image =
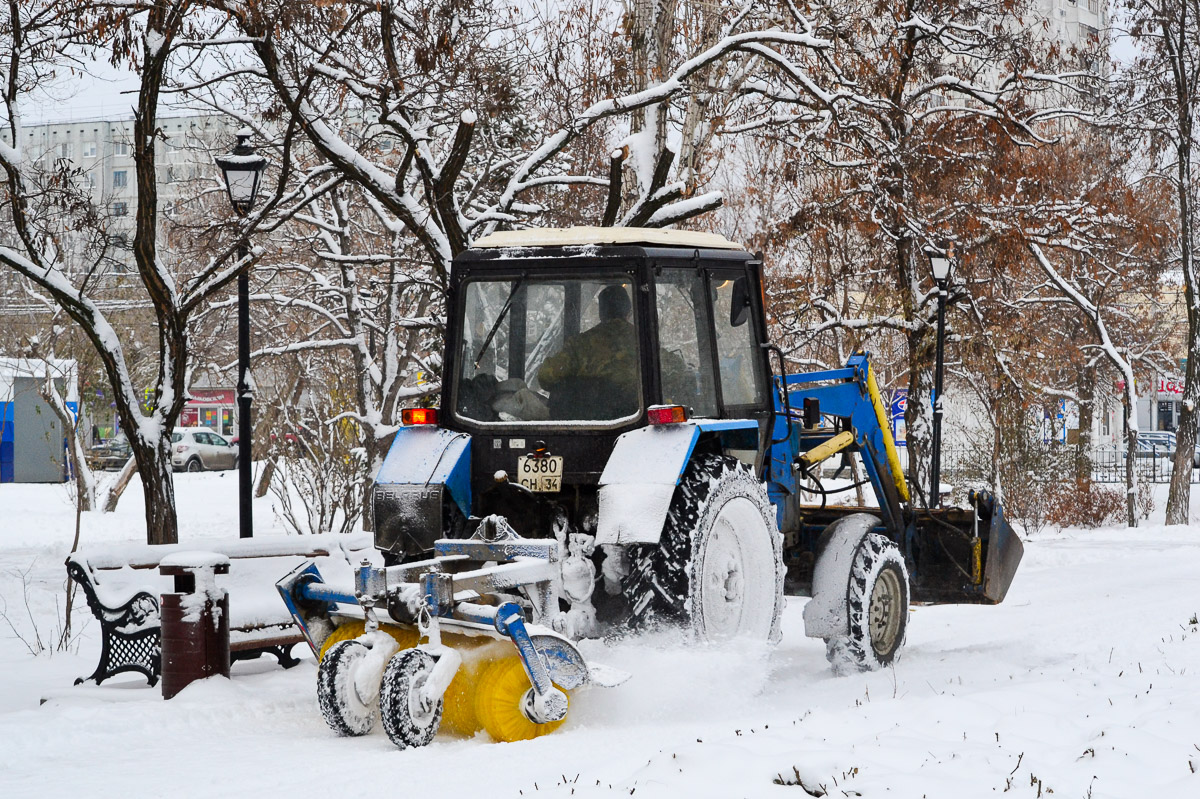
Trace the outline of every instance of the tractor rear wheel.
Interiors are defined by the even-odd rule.
[[[775,513],[762,482],[736,459],[706,454],[694,456],[677,487],[659,544],[630,547],[630,571],[625,579],[623,592],[629,604],[629,625],[634,628],[647,628],[665,624],[687,626],[702,641],[726,640],[740,636],[777,641],[783,602],[783,568],[780,535],[776,527]]]

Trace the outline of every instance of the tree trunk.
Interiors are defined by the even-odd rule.
[[[1196,406],[1200,396],[1200,366],[1196,363],[1200,355],[1200,321],[1192,310],[1193,292],[1189,284],[1185,291],[1189,308],[1189,354],[1185,375],[1185,387],[1176,436],[1176,447],[1166,509],[1166,525],[1185,524],[1189,523],[1190,509],[1191,478],[1193,471],[1193,459],[1196,448],[1198,420]]]
[[[72,471],[76,487],[76,500],[78,511],[92,511],[96,506],[95,478],[87,462],[82,443],[78,435],[78,427],[82,414],[82,403],[77,405],[76,415],[72,416],[53,378],[48,375],[39,392],[61,423],[67,440],[67,447],[72,463]]]
[[[1075,452],[1074,465],[1075,477],[1080,480],[1090,479],[1092,470],[1091,451],[1093,447],[1093,438],[1092,433],[1095,417],[1095,399],[1096,369],[1094,365],[1082,368],[1077,376],[1078,420],[1078,429]]]
[[[57,647],[60,651],[64,650],[69,646],[72,636],[72,610],[77,587],[75,581],[68,576],[66,583],[64,617],[62,629]],[[71,555],[78,550],[81,534],[81,516],[83,509],[81,499],[81,495],[77,495],[75,510],[75,525],[74,536],[70,551]]]
[[[1003,502],[1004,498],[1002,471],[1002,459],[1004,455],[1004,437],[1000,409],[996,408],[993,435],[993,455],[991,479],[992,493],[997,502]],[[1000,396],[996,396],[994,400],[997,404],[1002,401]]]
[[[1136,462],[1138,431],[1132,423],[1131,415],[1136,413],[1136,403],[1130,398],[1128,390],[1124,396],[1122,406],[1126,445],[1125,469],[1127,505],[1127,526],[1133,528],[1138,527],[1137,500],[1137,483]]]
[[[119,501],[133,476],[137,471],[137,460],[131,455],[119,473],[112,487],[105,492],[101,505],[103,513],[111,513],[115,511]]]
[[[147,544],[173,544],[178,542],[178,531],[173,484],[173,475],[169,452],[169,437],[163,437],[157,446],[146,446],[136,437],[130,440],[137,456],[137,469],[142,481],[145,499]]]
[[[630,42],[630,57],[635,91],[642,91],[661,82],[669,67],[669,56],[673,51],[671,44],[676,22],[677,0],[633,0],[631,12],[627,19]],[[630,116],[630,133],[635,134],[644,130],[652,130],[654,134],[654,146],[635,153],[625,164],[632,174],[623,182],[625,189],[625,205],[630,208],[642,192],[650,191],[648,185],[642,185],[641,178],[650,174],[651,169],[637,169],[635,161],[640,158],[653,162],[667,144],[667,103],[655,103]]]
[[[909,335],[908,340],[908,361],[909,373],[908,394],[905,411],[906,431],[906,444],[908,452],[908,477],[915,497],[925,499],[927,506],[937,498],[928,494],[932,457],[933,398],[934,378],[931,365],[936,344],[936,332],[927,326],[923,334]]]
[[[1176,436],[1176,450],[1166,509],[1166,525],[1188,524],[1190,512],[1190,479],[1192,471],[1192,460],[1197,438],[1197,402],[1200,398],[1200,378],[1196,361],[1200,354],[1200,311],[1198,307],[1196,266],[1193,251],[1191,154],[1194,105],[1191,66],[1185,70],[1182,61],[1189,52],[1189,30],[1195,23],[1187,23],[1189,3],[1179,3],[1179,27],[1174,31],[1164,22],[1163,35],[1167,37],[1177,36],[1177,62],[1172,72],[1175,92],[1177,175],[1179,242],[1188,326],[1188,354],[1182,406]]]

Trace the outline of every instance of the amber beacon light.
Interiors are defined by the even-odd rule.
[[[662,405],[649,408],[647,414],[649,423],[655,425],[682,423],[687,421],[687,415],[683,406],[677,405]]]
[[[429,408],[402,409],[402,424],[407,426],[418,425],[437,425],[437,410]]]

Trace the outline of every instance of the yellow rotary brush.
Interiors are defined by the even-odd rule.
[[[441,730],[469,738],[484,729],[495,741],[508,742],[528,740],[554,732],[564,721],[542,724],[530,722],[520,710],[524,695],[532,687],[519,657],[510,644],[489,637],[442,633],[442,643],[456,650],[462,656],[462,663],[443,697]],[[366,625],[360,620],[347,620],[338,625],[319,647],[318,660],[322,660],[333,645],[341,641],[354,639],[364,634]],[[420,641],[418,633],[414,628],[383,623],[380,628],[395,639],[402,650],[415,647]]]

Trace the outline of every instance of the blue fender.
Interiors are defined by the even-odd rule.
[[[715,432],[720,436],[725,449],[753,449],[757,446],[758,422],[752,419],[730,419],[726,420],[699,420],[676,424],[647,426],[624,433],[618,438],[600,479],[599,512],[596,539],[597,544],[653,544],[659,541],[674,493],[702,433]],[[748,432],[753,435],[753,443],[746,442]]]
[[[444,486],[465,517],[471,516],[470,453],[470,436],[465,433],[455,432],[431,426],[421,425],[400,428],[396,435],[386,457],[375,478],[376,486],[415,487],[422,489]]]

